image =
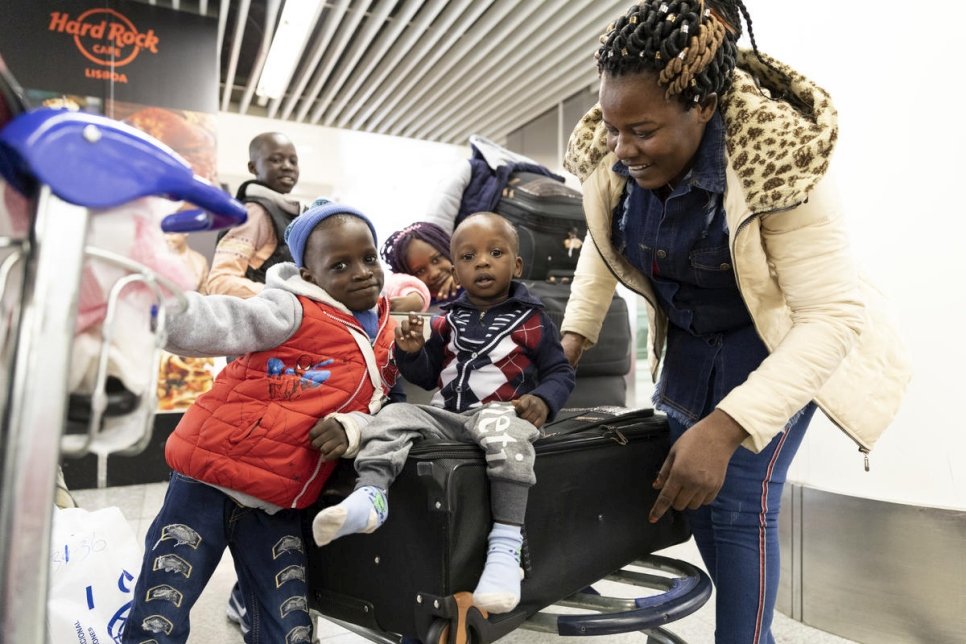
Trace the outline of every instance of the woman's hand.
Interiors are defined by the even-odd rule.
[[[671,506],[676,510],[696,509],[713,501],[722,487],[730,458],[748,435],[741,426],[725,413],[717,409],[684,432],[672,447],[653,485],[660,493],[649,514],[649,522],[656,523]]]
[[[334,418],[321,419],[311,428],[309,435],[312,446],[321,452],[324,460],[334,460],[340,458],[346,451],[349,444],[345,430],[340,422]]]
[[[584,344],[586,340],[584,336],[571,332],[565,332],[561,338],[561,343],[565,356],[570,364],[576,368],[584,350]]]
[[[425,345],[425,339],[423,333],[423,320],[421,316],[414,314],[410,314],[407,319],[402,320],[395,330],[395,344],[403,351],[409,353],[416,353]]]

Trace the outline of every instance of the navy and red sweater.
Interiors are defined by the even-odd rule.
[[[489,402],[510,401],[526,394],[536,395],[546,403],[550,411],[548,421],[563,407],[575,384],[574,371],[563,352],[557,327],[543,309],[542,303],[521,283],[513,281],[508,300],[483,312],[462,294],[454,301],[443,306],[444,313],[432,317],[430,338],[418,353],[406,353],[395,347],[396,363],[401,374],[409,381],[428,390],[439,387],[430,404],[452,411],[462,412]]]

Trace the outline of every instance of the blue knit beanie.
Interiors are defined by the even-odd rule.
[[[312,203],[308,210],[295,218],[288,226],[285,231],[284,240],[288,246],[295,263],[299,268],[304,267],[304,252],[308,238],[313,230],[323,221],[331,216],[342,214],[354,216],[362,220],[370,229],[375,246],[377,238],[375,229],[372,223],[363,213],[352,207],[331,202],[323,198],[319,198]]]

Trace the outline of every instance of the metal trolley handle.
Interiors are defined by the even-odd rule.
[[[15,339],[4,358],[6,396],[0,396],[0,562],[0,630],[10,642],[41,643],[45,638],[50,536],[56,472],[65,427],[68,371],[88,225],[93,210],[113,207],[141,197],[156,196],[188,202],[203,209],[199,212],[179,212],[163,220],[161,228],[168,233],[226,228],[246,221],[245,206],[192,172],[189,165],[172,150],[134,128],[100,116],[54,109],[42,109],[17,116],[0,131],[0,174],[36,205],[28,239],[7,243],[19,257],[3,263],[0,276],[6,281],[13,263],[22,263]],[[85,439],[85,449],[99,440],[95,423]],[[154,276],[140,275],[154,291]],[[43,388],[35,385],[37,374],[44,374]]]
[[[164,232],[188,232],[226,228],[243,223],[247,216],[244,206],[222,190],[193,174],[189,165],[171,149],[133,127],[101,116],[60,109],[46,108],[27,113],[13,120],[0,134],[0,173],[23,194],[35,194],[38,183],[47,185],[56,196],[67,202],[89,208],[109,208],[147,196],[161,196],[177,201],[187,201],[203,209],[205,213],[190,212],[171,215],[161,224]]]
[[[664,591],[659,594],[628,599],[598,596],[579,593],[557,604],[597,611],[601,614],[569,615],[552,615],[553,632],[566,636],[597,636],[628,632],[636,630],[650,631],[687,616],[701,608],[710,597],[712,589],[711,580],[704,571],[684,561],[654,555],[650,555],[629,565],[664,572],[672,576],[665,576],[624,568],[604,578],[608,580],[639,587]],[[552,617],[539,613],[530,620],[539,622],[542,617]],[[657,639],[655,632],[650,634]]]
[[[661,627],[695,612],[705,604],[712,592],[712,582],[704,571],[686,562],[650,554],[603,578],[631,586],[662,591],[658,594],[626,599],[583,593],[576,593],[529,617],[513,613],[491,616],[472,605],[472,596],[466,592],[440,598],[423,592],[417,596],[415,609],[416,623],[422,641],[434,644],[459,644],[470,641],[486,643],[495,641],[518,627],[565,636],[603,636],[642,630],[651,642],[666,644],[684,644],[681,639]],[[554,607],[566,607],[594,611],[594,614],[563,614],[552,612]],[[346,626],[351,630],[378,642],[369,628]],[[660,571],[667,576],[644,571]]]

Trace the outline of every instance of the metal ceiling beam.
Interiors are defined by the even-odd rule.
[[[352,46],[347,56],[341,62],[339,71],[326,87],[320,98],[309,120],[313,123],[318,123],[322,115],[331,103],[334,96],[356,70],[356,66],[363,55],[372,45],[376,37],[380,35],[380,40],[389,37],[379,34],[396,4],[396,0],[381,0],[368,18],[359,35],[353,38]],[[388,47],[391,41],[384,46]]]
[[[280,0],[268,0],[262,40],[251,70],[249,74],[247,85],[239,105],[238,113],[246,114],[260,78],[277,26],[278,15],[281,4]]]
[[[230,5],[230,0],[220,0],[220,4],[218,16],[218,28],[216,50],[218,58],[220,59],[226,26]],[[220,72],[220,64],[219,66],[219,74]]]
[[[599,76],[595,70],[563,79],[547,91],[547,101],[536,102],[529,108],[506,113],[502,119],[497,121],[492,125],[481,125],[484,130],[484,135],[504,139],[512,132],[524,126],[544,113],[555,105],[559,106],[568,98],[599,83]],[[454,137],[454,142],[465,141],[471,132],[467,132],[461,140],[459,136]],[[486,134],[486,131],[492,132],[492,136]],[[570,134],[569,128],[565,136]],[[571,128],[575,123],[566,127]]]
[[[420,62],[420,67],[408,74],[402,88],[394,91],[392,99],[375,114],[365,129],[369,131],[378,131],[378,126],[387,118],[393,114],[397,104],[415,87],[436,63],[441,58],[447,53],[465,32],[464,29],[445,29],[445,37],[433,47],[428,57]],[[494,4],[493,0],[476,0],[470,4],[465,14],[460,17],[461,25],[472,25]],[[434,40],[438,39],[439,33]]]
[[[354,37],[357,27],[365,16],[372,0],[365,0],[353,10],[348,13],[345,23],[341,29],[341,36],[333,47],[325,52],[326,56],[325,64],[316,72],[315,79],[307,95],[302,95],[302,103],[296,115],[295,120],[304,121],[306,116],[322,89],[346,47]]]
[[[443,131],[436,128],[435,135],[426,134],[427,138],[443,140],[449,138],[451,129],[461,127],[460,120],[465,121],[490,114],[506,101],[496,101],[493,97],[515,98],[532,85],[532,79],[539,79],[563,65],[581,62],[589,69],[593,68],[592,52],[597,41],[595,34],[597,30],[603,31],[603,23],[612,15],[612,8],[592,0],[588,3],[597,6],[598,11],[584,15],[583,19],[570,22],[568,27],[557,31],[547,30],[539,40],[532,43],[531,47],[520,51],[513,58],[502,65],[501,69],[514,71],[493,75],[486,81],[476,86],[473,92],[468,92],[460,96],[458,101],[433,119],[437,122],[451,123],[450,130]],[[552,52],[552,55],[534,56],[535,51]],[[474,105],[485,105],[482,112]],[[569,47],[561,48],[561,43],[570,43]]]
[[[510,132],[497,130],[496,125],[508,119],[514,119],[516,114],[530,113],[534,118],[553,108],[558,102],[566,99],[571,94],[563,95],[561,88],[573,86],[582,87],[590,84],[596,76],[596,71],[590,73],[585,66],[574,64],[563,69],[556,69],[554,74],[542,78],[541,82],[533,86],[526,93],[515,96],[514,100],[499,104],[497,109],[488,111],[485,115],[473,114],[471,118],[450,125],[448,129],[432,140],[454,143],[465,143],[470,134],[479,134],[495,140],[504,140]],[[522,120],[520,124],[526,124],[530,120]]]
[[[380,41],[374,49],[369,51],[363,63],[353,70],[353,80],[347,89],[344,89],[339,99],[327,112],[323,120],[323,125],[330,127],[349,101],[353,99],[363,84],[374,82],[371,75],[376,66],[380,65],[384,68],[393,62],[386,55],[390,49],[395,48],[399,41],[400,37],[423,5],[423,0],[408,0],[399,14],[392,19],[389,30],[380,37]]]
[[[237,14],[228,69],[225,77],[222,97],[221,108],[222,111],[228,111],[242,42],[250,4],[250,0],[241,0]]]
[[[407,69],[412,69],[422,56],[417,48],[416,53],[409,53],[418,44],[421,48],[432,39],[428,29],[445,8],[456,17],[462,12],[462,5],[455,5],[447,0],[436,0],[428,5],[424,5],[412,27],[403,39],[399,41],[387,57],[390,61],[382,70],[379,75],[371,81],[365,91],[350,104],[343,108],[345,112],[340,115],[336,127],[346,127],[355,115],[363,108],[376,109],[369,101],[369,97],[381,90],[384,97],[386,93],[386,89],[393,85],[385,82],[390,73],[394,71],[399,64],[405,61],[401,72],[395,75],[397,85],[402,81]],[[446,14],[443,14],[439,21],[446,22]],[[437,38],[442,35],[442,30],[436,30]],[[368,118],[368,111],[364,118]]]
[[[405,123],[424,107],[433,103],[419,100],[445,79],[454,76],[449,72],[459,64],[463,69],[470,68],[472,64],[468,58],[476,56],[482,51],[491,48],[542,5],[538,2],[514,0],[501,0],[490,9],[460,40],[447,55],[422,81],[412,94],[408,96],[403,103],[399,105],[392,116],[382,124],[378,131],[382,133],[398,134],[402,132]],[[489,39],[489,46],[477,46],[485,39]]]
[[[561,0],[556,4],[549,7],[547,13],[553,16],[550,20],[544,22],[532,20],[501,42],[492,43],[499,48],[496,52],[489,52],[478,62],[473,63],[466,74],[454,74],[445,82],[441,82],[425,100],[428,108],[410,116],[402,135],[418,138],[428,137],[430,131],[439,127],[439,119],[434,118],[448,106],[472,93],[473,88],[478,88],[485,79],[491,79],[501,74],[503,70],[512,69],[528,54],[529,48],[525,46],[528,40],[536,41],[540,38],[534,33],[559,33],[563,26],[569,23],[584,10],[584,6],[572,0]]]
[[[507,99],[499,101],[492,101],[481,109],[466,113],[468,117],[453,123],[447,128],[440,131],[436,140],[449,141],[458,133],[484,133],[478,129],[490,125],[514,110],[529,109],[535,103],[543,106],[543,111],[550,108],[558,101],[567,97],[548,93],[547,90],[578,76],[584,77],[591,73],[596,74],[596,69],[592,60],[585,55],[580,55],[581,50],[587,48],[588,42],[578,41],[572,46],[562,51],[557,59],[561,64],[550,64],[539,60],[531,66],[532,71],[545,70],[542,75],[529,74],[525,77],[532,79],[541,78],[526,85],[515,84],[516,91],[502,93]]]
[[[350,0],[341,0],[337,4],[331,7],[328,12],[321,16],[315,28],[318,29],[320,24],[325,21],[323,32],[315,39],[310,58],[308,63],[302,66],[294,85],[290,84],[287,100],[280,116],[283,119],[288,119],[313,74],[317,68],[322,57],[326,52],[336,30],[343,19],[349,7]],[[281,97],[270,102],[268,110],[268,118],[274,118],[282,100]]]
[[[452,26],[468,7],[474,4],[474,0],[453,0],[446,4],[445,10],[439,15],[439,19],[417,44],[391,82],[381,87],[375,97],[370,100],[363,111],[352,121],[350,129],[365,130],[364,125],[388,97],[393,95],[397,87],[408,78],[415,67],[422,63],[423,59],[442,37],[446,35]],[[488,5],[492,0],[481,1],[477,0],[476,4]]]

